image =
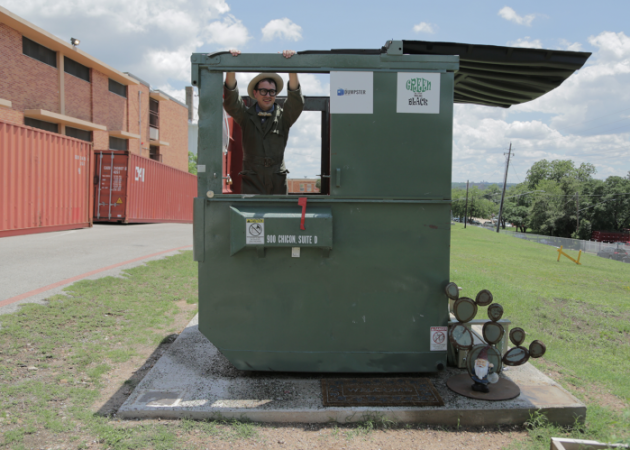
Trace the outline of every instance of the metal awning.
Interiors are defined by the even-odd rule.
[[[506,108],[533,100],[560,86],[566,79],[585,64],[591,53],[556,50],[440,42],[403,40],[402,54],[423,55],[458,55],[460,59],[460,67],[455,75],[454,102],[502,107]],[[325,51],[312,51],[298,52],[302,54],[332,53],[337,54],[380,54],[384,53],[395,54],[389,48],[393,41],[389,41],[380,49],[344,49]]]
[[[556,50],[440,42],[418,41],[403,41],[403,54],[460,55],[460,68],[455,76],[454,103],[466,103],[505,107],[526,102],[538,98],[559,86],[571,75],[585,64],[591,53]]]

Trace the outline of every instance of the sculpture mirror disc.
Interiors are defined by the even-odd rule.
[[[503,307],[499,304],[496,303],[489,306],[487,311],[488,315],[489,318],[494,322],[495,322],[501,319],[503,314]]]
[[[489,346],[485,344],[481,344],[479,345],[475,345],[469,353],[467,359],[467,369],[470,375],[474,374],[474,369],[475,361],[483,349],[486,348],[488,352],[488,362],[493,365],[489,367],[488,373],[501,373],[503,364],[500,352],[494,347]]]
[[[474,318],[477,312],[477,305],[471,298],[463,297],[456,301],[453,307],[453,312],[459,322],[465,323],[468,322]]]
[[[489,290],[481,290],[477,295],[475,301],[476,302],[478,306],[487,306],[491,304],[493,300],[493,296]]]
[[[447,297],[451,299],[456,300],[459,298],[459,289],[456,283],[452,282],[451,282],[446,286],[445,290]]]
[[[531,357],[533,358],[537,358],[541,357],[545,354],[546,350],[546,347],[541,341],[537,340],[533,340],[529,347],[529,352]]]
[[[511,330],[510,331],[509,336],[512,343],[516,346],[521,346],[525,339],[526,335],[525,331],[522,328],[516,327]]]
[[[496,344],[502,340],[504,334],[504,330],[503,326],[495,322],[486,322],[483,326],[482,331],[483,337],[486,342],[490,344]]]
[[[457,347],[461,349],[468,349],[472,348],[473,343],[473,339],[472,334],[468,328],[460,323],[452,327],[449,331],[449,338],[452,344]]]
[[[515,347],[511,349],[504,355],[503,360],[504,364],[511,366],[517,366],[525,363],[529,358],[529,353],[527,349],[523,347]]]

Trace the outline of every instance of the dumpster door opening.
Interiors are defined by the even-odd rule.
[[[320,113],[320,154],[319,169],[316,177],[321,179],[320,192],[305,192],[300,194],[317,195],[330,195],[330,98],[326,96],[305,96],[305,103],[303,114],[298,121],[303,120],[306,114]],[[241,128],[229,118],[229,144],[227,152],[223,156],[223,194],[241,194],[241,177],[239,173],[242,169],[243,156]],[[253,104],[252,99],[246,95],[241,98],[247,107]],[[294,175],[300,175],[289,161],[287,167]],[[276,102],[282,106],[286,100],[286,97],[277,97]],[[285,157],[292,154],[290,138]],[[303,158],[307,155],[299,154],[298,158]]]

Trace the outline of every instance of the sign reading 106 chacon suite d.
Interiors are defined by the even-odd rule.
[[[397,113],[439,114],[440,110],[440,73],[422,73],[398,72],[397,77]]]

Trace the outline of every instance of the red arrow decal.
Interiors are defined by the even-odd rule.
[[[301,230],[305,230],[305,216],[307,204],[307,198],[305,197],[300,197],[298,200],[298,205],[303,207],[302,208],[302,213],[301,217],[300,228]]]

